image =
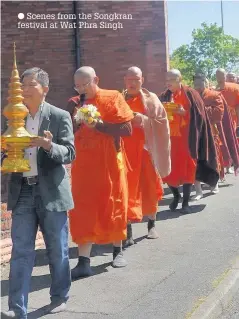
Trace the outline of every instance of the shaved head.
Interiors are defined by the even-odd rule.
[[[218,84],[221,89],[223,89],[226,81],[226,73],[225,69],[221,68],[218,68],[216,72],[216,77]]]
[[[140,68],[136,66],[129,67],[124,78],[125,86],[128,94],[134,96],[135,96],[139,93],[142,88],[142,85],[144,81],[144,79],[142,75],[142,72]]]
[[[126,75],[131,74],[136,75],[140,77],[142,77],[142,73],[141,69],[135,66],[133,66],[129,68],[128,69],[126,73]]]
[[[182,78],[181,72],[177,69],[172,69],[168,71],[167,74],[173,76]]]
[[[231,72],[230,72],[228,73],[227,74],[227,78],[226,76],[227,82],[233,83],[237,83],[237,77],[235,73]]]
[[[92,67],[88,66],[83,66],[76,70],[76,71],[74,75],[75,89],[80,95],[83,94],[89,99],[90,98],[94,98],[95,95],[98,89],[98,85],[99,79],[96,75],[95,71]]]
[[[216,73],[226,74],[226,73],[225,69],[221,68],[218,68],[216,71]]]
[[[194,87],[199,93],[202,93],[205,89],[209,87],[209,82],[205,75],[206,74],[200,73],[198,73],[193,77]]]
[[[181,89],[181,84],[182,76],[180,71],[176,69],[172,69],[167,72],[166,80],[167,86],[167,87],[170,91],[175,92]]]
[[[229,76],[235,76],[237,75],[233,72],[230,72],[226,74]]]
[[[88,77],[90,79],[94,79],[92,78],[96,77],[96,73],[94,69],[92,67],[88,66],[85,66],[81,67],[75,72],[75,76],[80,77]]]

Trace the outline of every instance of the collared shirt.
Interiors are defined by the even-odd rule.
[[[25,149],[25,159],[28,159],[30,164],[31,170],[27,172],[24,172],[23,175],[25,177],[36,176],[38,175],[37,162],[37,154],[38,150],[37,147],[32,147],[34,148],[29,148]],[[43,102],[39,107],[38,112],[35,114],[34,119],[29,113],[26,120],[26,129],[30,134],[34,135],[38,135],[39,130],[41,113],[43,108]]]

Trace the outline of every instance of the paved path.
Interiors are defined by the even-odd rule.
[[[55,315],[44,315],[42,307],[49,303],[49,292],[50,278],[44,250],[38,252],[36,263],[33,273],[31,292],[29,298],[29,319],[43,317],[43,318],[110,319],[189,319],[191,314],[214,288],[230,268],[231,263],[239,256],[239,178],[228,176],[227,184],[223,184],[218,195],[207,196],[193,206],[194,214],[182,216],[179,212],[172,213],[168,211],[168,204],[172,196],[166,191],[166,195],[161,205],[158,217],[157,228],[161,238],[157,240],[149,240],[145,239],[147,223],[132,225],[137,244],[124,252],[129,264],[125,269],[114,269],[109,265],[112,259],[111,246],[94,246],[92,264],[96,275],[73,283],[66,313]],[[7,310],[8,267],[2,272],[2,308]],[[70,250],[72,268],[77,263],[76,249],[72,246]]]
[[[217,319],[239,319],[239,289],[237,293],[231,301],[228,307]]]

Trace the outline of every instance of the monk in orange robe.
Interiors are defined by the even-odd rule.
[[[224,69],[218,69],[216,72],[216,76],[218,84],[218,88],[217,88],[221,93],[225,99],[229,107],[233,123],[234,128],[237,135],[237,140],[239,144],[239,85],[236,83],[232,83],[226,82],[226,73]],[[228,173],[233,173],[232,169],[228,168]]]
[[[101,116],[101,120],[89,125],[87,122],[75,123],[75,136],[76,158],[72,165],[72,191],[75,205],[73,210],[69,212],[70,227],[72,239],[78,245],[79,255],[78,265],[72,270],[72,280],[93,274],[90,267],[90,255],[92,243],[99,244],[113,243],[113,267],[123,267],[127,265],[122,253],[122,240],[126,239],[127,223],[128,189],[127,186],[127,175],[124,150],[122,148],[121,137],[131,135],[132,131],[131,121],[134,117],[132,112],[120,92],[111,90],[103,90],[98,87],[99,79],[91,67],[82,67],[76,71],[74,78],[75,82],[75,87],[78,91],[81,97],[71,98],[67,109],[71,112],[74,123],[74,115],[78,108],[83,105],[92,104],[96,106]]]
[[[189,202],[192,184],[197,180],[205,182],[213,187],[216,186],[219,176],[216,170],[217,163],[215,146],[207,117],[205,113],[203,102],[198,93],[194,89],[182,85],[182,80],[181,73],[177,70],[172,70],[167,73],[167,82],[168,90],[160,95],[161,102],[173,102],[179,106],[174,111],[173,119],[170,123],[171,135],[171,158],[172,168],[171,173],[168,177],[164,178],[164,182],[168,184],[174,196],[173,200],[169,207],[173,212],[177,207],[181,197],[178,188],[179,185],[183,185],[183,194],[182,213],[185,214],[191,213],[191,209],[189,206]]]
[[[233,122],[235,129],[239,126],[239,85],[235,82],[226,82],[226,74],[224,70],[219,68],[216,72],[216,76],[218,84],[218,89],[224,97],[230,109]]]
[[[216,148],[217,160],[218,167],[217,168],[220,175],[221,180],[225,179],[224,178],[224,165],[223,156],[221,148],[222,143],[220,139],[219,132],[217,128],[217,125],[222,123],[223,116],[224,112],[224,107],[223,100],[220,93],[214,90],[207,89],[207,84],[205,75],[201,74],[196,74],[193,79],[194,81],[194,87],[199,93],[204,103],[205,109],[210,122],[211,128],[213,135]],[[197,200],[201,199],[203,196],[202,190],[200,182],[196,181],[195,184],[196,191],[196,195],[193,199]],[[212,193],[217,194],[219,191],[218,183],[214,188],[211,189]]]
[[[155,225],[158,203],[162,198],[163,194],[163,190],[161,178],[168,175],[171,167],[170,156],[170,139],[169,126],[166,113],[164,108],[155,94],[142,88],[143,80],[142,71],[137,67],[130,67],[127,71],[125,78],[124,78],[126,89],[123,93],[128,104],[135,115],[132,121],[133,131],[132,137],[124,137],[124,146],[131,169],[127,173],[128,181],[129,197],[128,210],[128,216],[127,240],[124,247],[134,244],[132,233],[132,229],[131,222],[136,222],[141,221],[143,216],[148,216],[148,234],[147,238],[152,239],[158,238],[158,234],[156,230]]]

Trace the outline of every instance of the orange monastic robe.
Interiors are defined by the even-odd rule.
[[[185,116],[178,115],[174,115],[174,119],[170,126],[179,128],[179,134],[175,134],[174,136],[171,136],[171,172],[169,176],[162,180],[170,186],[177,187],[182,184],[192,184],[195,182],[196,166],[196,161],[191,157],[189,149],[188,141],[190,118],[190,103],[186,95],[182,89],[179,91],[174,93],[173,96],[174,102],[177,104],[181,104],[186,111],[187,112]]]
[[[239,106],[239,85],[235,83],[230,83],[226,82],[225,85],[224,89],[220,90],[220,91],[224,97],[229,107],[231,114],[233,122],[233,125],[236,131],[236,129],[238,121],[237,117],[236,108],[237,107]]]
[[[72,190],[75,207],[69,214],[71,235],[74,242],[80,244],[91,242],[98,244],[104,244],[122,240],[126,238],[128,195],[125,159],[123,150],[117,153],[113,137],[83,125],[75,132],[76,159],[72,165]],[[118,91],[105,90],[99,89],[94,99],[88,100],[85,103],[95,105],[101,114],[102,120],[109,123],[122,123],[132,120],[133,114],[123,97]]]
[[[205,89],[201,95],[203,101],[205,106],[205,109],[209,118],[213,135],[215,145],[216,149],[217,161],[218,167],[218,171],[220,174],[220,178],[223,179],[224,177],[224,163],[221,148],[222,143],[219,136],[219,132],[216,125],[222,121],[224,110],[224,106],[222,98],[219,92],[213,91],[215,90]]]
[[[124,137],[124,146],[131,169],[129,170],[127,175],[128,179],[129,203],[128,204],[128,221],[138,221],[142,220],[143,215],[151,215],[157,212],[158,201],[163,197],[163,189],[159,178],[155,171],[149,152],[144,148],[145,142],[145,138],[143,128],[133,128],[133,133],[131,137]],[[142,113],[140,114],[145,114],[144,106],[140,95],[139,95],[128,100],[126,100],[132,111]]]

